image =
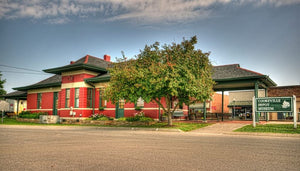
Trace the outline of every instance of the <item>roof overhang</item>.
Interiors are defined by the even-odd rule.
[[[269,77],[265,75],[260,75],[262,76],[241,77],[237,78],[217,79],[213,80],[217,83],[213,86],[214,91],[226,91],[239,90],[243,90],[254,89],[256,83],[258,84],[258,88],[261,89],[265,89],[272,86],[276,86],[276,83],[272,81]]]
[[[16,92],[9,93],[5,95],[0,96],[3,97],[6,99],[13,99],[26,100],[27,98],[27,92],[19,91],[14,91]]]
[[[109,82],[110,80],[110,75],[105,75],[107,76],[103,76],[91,78],[85,79],[85,82],[94,83]]]
[[[103,68],[98,67],[88,64],[82,63],[78,63],[80,64],[73,64],[60,67],[48,69],[42,70],[47,73],[60,74],[63,72],[78,70],[84,69],[96,72],[105,73],[107,72],[107,70]]]
[[[32,89],[46,88],[51,87],[56,87],[61,86],[61,82],[55,82],[57,83],[42,84],[37,85],[33,85],[21,87],[12,88],[15,90],[22,91],[26,91]]]

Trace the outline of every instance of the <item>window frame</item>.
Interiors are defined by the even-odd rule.
[[[70,108],[70,90],[71,89],[67,88],[65,94],[65,108]]]
[[[86,107],[88,108],[92,108],[93,106],[93,88],[87,88],[87,100]],[[90,98],[89,96],[90,94]]]
[[[37,109],[41,109],[42,107],[42,93],[37,93]]]
[[[75,88],[74,97],[74,108],[79,108],[80,98],[79,100],[80,89],[79,88]]]

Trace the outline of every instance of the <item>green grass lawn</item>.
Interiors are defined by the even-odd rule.
[[[300,129],[299,127],[300,125],[297,125],[297,129],[294,129],[294,128],[293,124],[268,124],[264,125],[256,125],[256,126],[254,129],[252,125],[248,125],[243,127],[236,130],[234,131],[237,132],[254,132],[271,133],[279,133],[296,134],[300,134]]]
[[[173,126],[171,126],[171,127],[167,125],[167,122],[161,122],[153,125],[147,126],[136,126],[134,127],[148,128],[160,128],[175,129],[179,129],[186,132],[189,131],[204,127],[205,127],[212,124],[204,123],[181,123],[173,122]],[[83,125],[65,124],[48,124],[30,123],[17,121],[16,119],[12,118],[4,118],[4,120],[3,124],[6,125],[37,125],[42,126],[40,125],[50,126],[54,125],[55,126],[88,126],[88,125]],[[107,127],[127,127],[125,126],[121,126],[97,125],[89,125],[90,126]],[[1,120],[0,118],[0,125],[2,125]],[[134,126],[126,126],[128,127],[132,127]]]

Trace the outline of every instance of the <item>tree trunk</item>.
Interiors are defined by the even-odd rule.
[[[171,101],[169,96],[166,96],[166,103],[167,107],[168,121],[168,125],[171,126],[172,126],[172,120],[171,105]]]

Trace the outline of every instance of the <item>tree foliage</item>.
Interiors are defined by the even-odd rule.
[[[6,91],[4,89],[4,83],[6,82],[5,78],[3,81],[1,77],[3,76],[2,75],[0,71],[0,96],[3,95],[7,94],[6,93]]]
[[[172,123],[171,117],[177,107],[183,104],[190,104],[194,101],[204,101],[210,98],[213,92],[212,88],[214,83],[211,77],[212,71],[212,66],[209,60],[209,53],[204,53],[200,50],[196,50],[194,46],[197,42],[196,35],[189,40],[184,40],[179,44],[173,43],[170,45],[164,45],[162,46],[157,42],[149,46],[147,44],[134,59],[127,60],[123,53],[123,58],[119,59],[117,63],[112,64],[108,69],[111,77],[109,85],[106,90],[106,95],[113,103],[117,103],[119,99],[125,99],[131,102],[136,102],[140,96],[143,98],[145,102],[155,101],[164,111],[168,115],[169,125],[173,124]],[[176,101],[176,106],[172,108],[170,103]],[[161,104],[162,99],[166,99],[166,104]]]

